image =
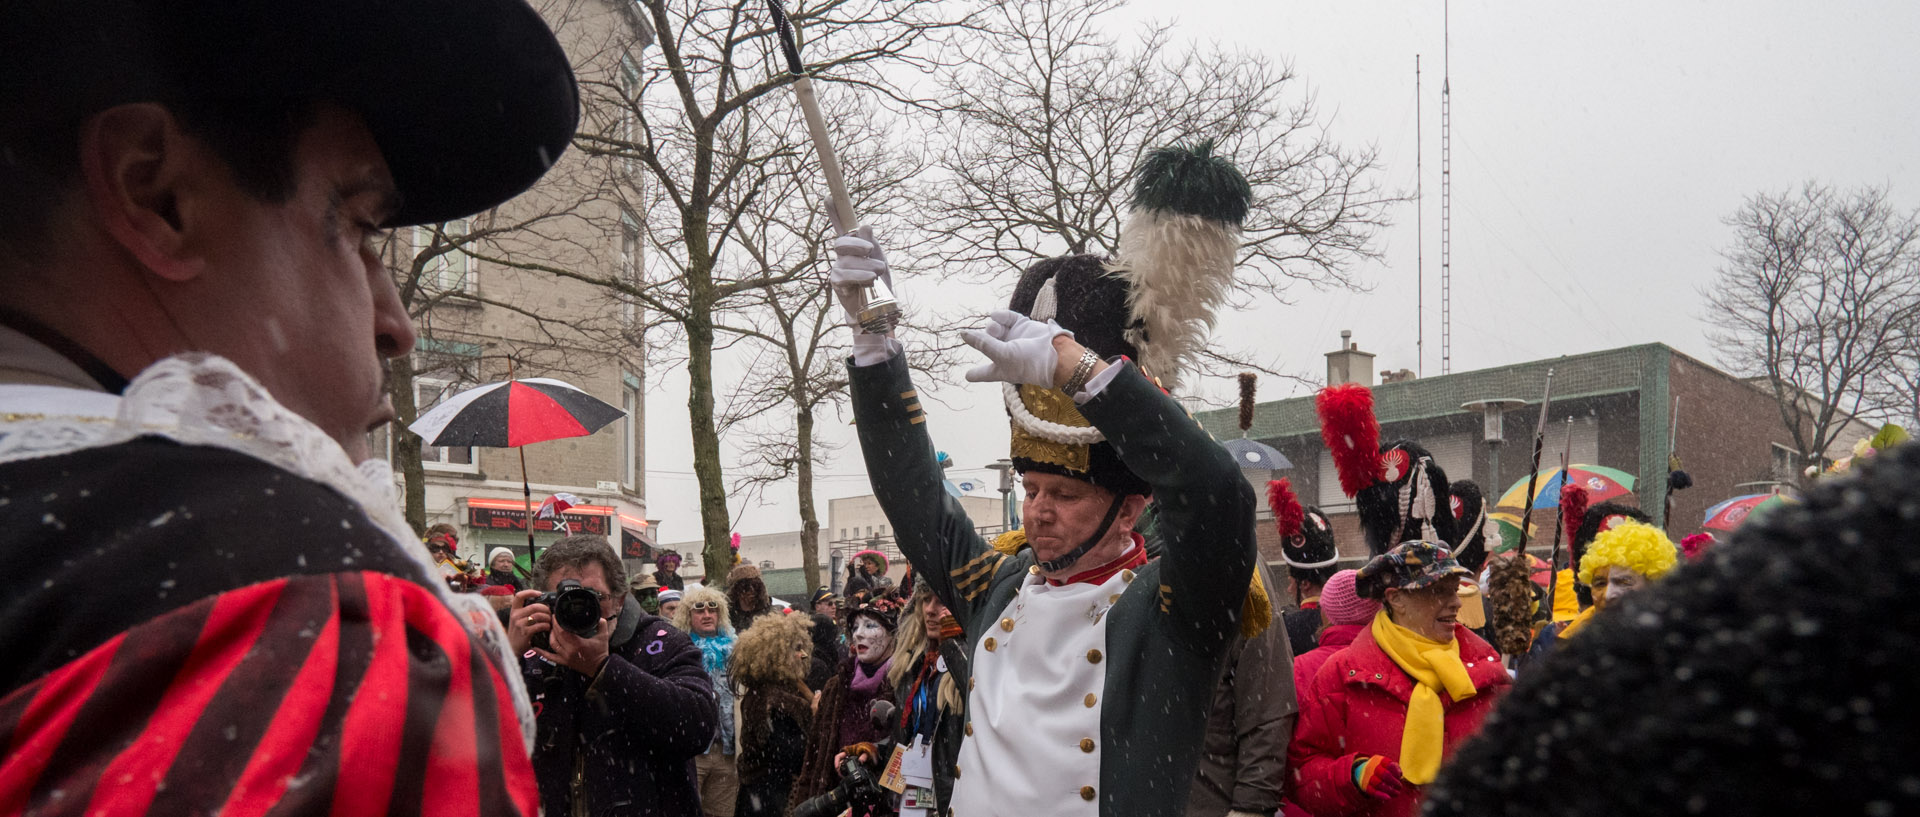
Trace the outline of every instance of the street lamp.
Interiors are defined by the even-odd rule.
[[[1015,528],[1014,521],[1017,517],[1012,503],[1014,468],[1011,460],[1003,458],[985,466],[989,469],[998,472],[1000,477],[1000,491],[1003,499],[1002,518],[1003,531],[1011,531]]]
[[[1505,411],[1524,406],[1527,401],[1511,398],[1488,398],[1465,403],[1460,407],[1464,410],[1480,413],[1483,417],[1483,439],[1489,447],[1489,471],[1488,488],[1496,497],[1501,489],[1499,459],[1500,446],[1504,441],[1503,415]]]

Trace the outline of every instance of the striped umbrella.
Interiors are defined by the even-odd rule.
[[[588,436],[626,413],[565,382],[547,378],[525,378],[484,385],[456,394],[420,417],[408,428],[430,446],[520,448],[530,555],[534,550],[532,503],[523,446],[554,439]]]
[[[1563,486],[1569,481],[1586,489],[1592,503],[1600,503],[1632,493],[1636,477],[1621,470],[1594,465],[1574,464],[1565,473],[1558,467],[1542,470],[1539,475],[1540,484],[1534,495],[1533,509],[1558,507]],[[1526,501],[1527,478],[1521,478],[1507,491],[1496,505],[1503,507],[1518,507]]]

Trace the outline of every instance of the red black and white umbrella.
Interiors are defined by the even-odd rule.
[[[624,411],[606,403],[565,382],[547,378],[526,378],[480,386],[450,397],[408,427],[428,445],[452,447],[514,447],[561,438],[587,436],[625,415]]]
[[[527,378],[480,386],[450,397],[408,427],[429,446],[519,448],[530,556],[538,556],[533,534],[534,519],[524,446],[554,439],[587,436],[623,416],[625,412],[591,396],[571,384],[548,378]],[[567,495],[574,505],[579,503]]]

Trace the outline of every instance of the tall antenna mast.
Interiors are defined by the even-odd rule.
[[[1441,279],[1441,374],[1449,374],[1451,367],[1451,298],[1450,241],[1451,221],[1450,75],[1450,5],[1443,0],[1443,79],[1441,104],[1442,130]]]
[[[1424,239],[1422,189],[1423,173],[1422,169],[1423,141],[1421,137],[1420,55],[1416,54],[1415,72],[1416,96],[1416,294],[1417,326],[1416,349],[1418,375],[1424,378],[1424,291],[1423,248]]]

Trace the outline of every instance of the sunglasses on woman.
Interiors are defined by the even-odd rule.
[[[723,605],[719,602],[696,602],[689,606],[690,611],[695,612],[718,611]]]

